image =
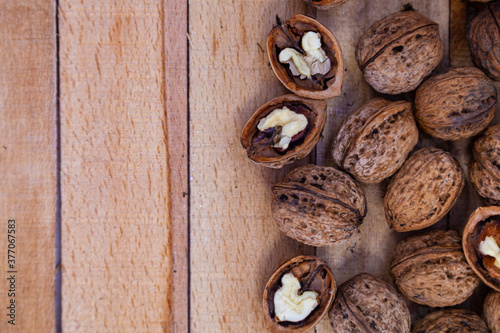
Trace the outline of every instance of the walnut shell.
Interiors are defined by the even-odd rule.
[[[434,224],[446,215],[456,201],[464,186],[464,175],[459,162],[448,153],[438,148],[421,148],[409,158],[391,180],[384,198],[384,204],[386,219],[391,229],[401,232],[422,229]]]
[[[432,136],[445,140],[456,140],[473,136],[485,129],[492,120],[495,114],[497,99],[497,91],[491,80],[478,69],[470,67],[448,69],[444,74],[434,76],[425,81],[417,90],[415,100],[416,111],[415,116],[421,127],[424,131]]]
[[[495,291],[491,291],[487,296],[484,302],[483,308],[484,316],[488,325],[488,326],[493,333],[500,333],[500,293]]]
[[[330,167],[306,165],[294,169],[279,183],[273,186],[272,214],[279,227],[286,235],[306,244],[314,246],[324,246],[345,240],[351,237],[358,227],[362,223],[367,211],[367,205],[364,192],[361,186],[347,174]]]
[[[462,240],[465,256],[468,262],[474,271],[484,283],[495,290],[500,292],[500,280],[490,275],[490,274],[483,264],[483,257],[478,248],[478,240],[479,234],[487,220],[493,217],[500,219],[500,206],[491,206],[489,207],[479,207],[472,213],[464,230]]]
[[[452,306],[464,302],[479,284],[479,280],[465,259],[458,233],[454,231],[433,230],[426,233],[408,238],[400,242],[395,248],[390,266],[390,272],[403,296],[416,303],[436,307]]]
[[[470,179],[480,196],[487,199],[492,205],[500,205],[500,125],[496,125],[487,129],[483,135],[474,142],[473,152],[473,156],[469,165]]]
[[[326,121],[327,109],[327,105],[325,101],[312,100],[290,94],[278,97],[270,101],[258,109],[246,124],[242,132],[240,139],[242,146],[247,152],[248,157],[254,162],[261,165],[272,168],[280,168],[287,164],[293,163],[296,160],[301,159],[307,156],[315,146],[319,140]],[[274,110],[282,107],[287,106],[292,109],[297,108],[302,109],[308,112],[308,125],[307,132],[303,138],[292,145],[284,153],[276,151],[271,145],[271,141],[266,145],[253,143],[254,138],[260,132],[257,128],[259,121]]]
[[[325,262],[318,258],[313,256],[298,256],[288,261],[275,271],[267,283],[264,291],[263,300],[263,306],[266,325],[269,331],[273,333],[284,332],[305,332],[314,327],[322,318],[326,314],[334,299],[337,288],[335,278]],[[281,286],[281,277],[290,272],[299,279],[301,286],[301,291],[314,291],[318,293],[319,301],[318,305],[307,318],[297,323],[291,322],[280,322],[275,318],[274,301],[274,294]]]
[[[500,3],[489,4],[489,5],[471,20],[467,34],[468,43],[471,51],[472,58],[476,66],[480,68],[491,78],[496,81],[500,81],[500,30],[497,22],[500,22]]]
[[[410,332],[411,323],[409,310],[404,300],[390,284],[369,274],[361,274],[352,278],[341,285],[338,290],[338,294],[329,312],[329,316],[334,332],[360,332],[375,333],[379,332],[392,333],[401,333]]]
[[[309,17],[302,15],[295,15],[284,23],[279,21],[277,26],[272,29],[267,38],[267,49],[270,63],[278,79],[284,84],[286,88],[298,95],[308,98],[319,99],[327,99],[335,97],[340,94],[344,77],[344,68],[341,48],[333,34],[324,26],[317,21]],[[309,31],[319,32],[321,36],[322,48],[330,59],[331,63],[331,70],[324,75],[313,75],[312,79],[301,79],[291,73],[288,65],[280,63],[279,58],[279,54],[284,48],[291,47],[298,51],[302,50],[300,43],[303,34]]]
[[[472,333],[470,332],[479,333],[489,333],[488,329],[485,323],[478,315],[471,311],[460,309],[448,309],[431,313],[416,323],[415,327],[413,328],[412,333]]]
[[[414,90],[439,64],[443,56],[443,44],[440,38],[438,24],[413,11],[404,11],[392,14],[374,23],[360,38],[356,51],[356,59],[365,79],[376,91],[387,94],[397,94]]]
[[[338,6],[343,4],[349,0],[303,0],[305,1],[309,4],[319,9],[323,10]]]
[[[381,98],[375,98],[362,105],[359,109],[346,119],[339,131],[333,145],[333,157],[336,163],[361,182],[370,183],[377,183],[390,176],[400,168],[418,141],[418,130],[411,111],[411,103],[403,101],[391,102]]]

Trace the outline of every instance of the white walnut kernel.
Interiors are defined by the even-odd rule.
[[[500,268],[500,248],[493,237],[489,236],[487,236],[484,241],[481,242],[479,248],[480,252],[484,255],[490,256],[495,258],[496,259],[494,265],[499,268]]]
[[[284,108],[274,110],[267,116],[259,121],[257,126],[258,130],[263,131],[269,128],[277,127],[281,127],[281,131],[277,142],[274,147],[286,150],[287,149],[292,138],[307,127],[308,123],[307,118],[303,115],[292,111],[285,106]]]
[[[305,291],[299,295],[300,287],[300,281],[291,273],[287,273],[282,278],[282,287],[275,292],[274,299],[274,306],[277,320],[281,321],[298,322],[304,320],[318,305],[318,293],[311,291]]]

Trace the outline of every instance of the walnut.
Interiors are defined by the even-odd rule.
[[[500,3],[489,4],[489,5],[471,20],[468,30],[467,37],[473,61],[474,61],[475,65],[482,69],[489,77],[496,81],[500,81],[500,30],[498,24],[500,21]]]
[[[390,266],[390,272],[403,296],[416,303],[436,307],[452,306],[464,302],[479,284],[479,280],[465,259],[458,233],[454,231],[433,230],[426,233],[408,238],[400,242],[395,248]]]
[[[487,296],[484,302],[483,308],[484,316],[488,325],[488,326],[493,333],[496,333],[500,332],[500,292],[491,291]]]
[[[443,56],[443,44],[440,39],[438,24],[411,10],[392,14],[374,23],[360,38],[356,51],[356,59],[366,81],[377,91],[386,94],[397,94],[414,90],[439,64]]]
[[[272,168],[280,168],[287,164],[293,163],[295,160],[303,158],[309,154],[319,140],[326,120],[326,112],[327,104],[323,101],[313,100],[304,98],[290,94],[278,97],[265,104],[254,113],[243,129],[240,140],[243,147],[247,152],[248,157],[254,162],[261,165]],[[262,121],[274,111],[287,109],[290,114],[307,118],[307,126],[303,129],[296,133],[295,132],[285,133],[289,130],[285,126],[294,128],[295,125],[293,117],[277,117],[271,121],[272,127],[261,127],[262,131],[259,128],[259,124],[267,125]]]
[[[267,47],[269,59],[274,72],[280,81],[290,90],[296,94],[304,97],[316,99],[326,99],[334,97],[340,94],[344,76],[343,58],[340,46],[331,32],[324,26],[315,20],[304,15],[296,15],[285,22],[281,22],[278,18],[278,25],[272,29],[267,38]]]
[[[499,292],[500,290],[500,206],[491,206],[489,207],[481,207],[477,209],[472,213],[464,230],[462,242],[466,258],[474,271],[485,284]]]
[[[338,6],[348,1],[349,0],[303,0],[305,1],[309,4],[319,9],[323,10]]]
[[[359,184],[346,174],[333,168],[311,165],[306,165],[292,170],[281,182],[273,186],[272,214],[279,227],[286,235],[306,244],[314,246],[324,246],[345,240],[351,237],[365,217],[367,209],[364,191]]]
[[[391,229],[401,232],[422,229],[434,224],[446,215],[456,201],[464,185],[464,175],[459,163],[448,152],[435,148],[422,148],[413,154],[391,180],[384,198],[384,204],[386,219]]]
[[[270,332],[305,332],[314,327],[326,313],[332,303],[336,293],[337,287],[334,276],[324,261],[314,256],[299,256],[290,260],[280,267],[271,277],[267,283],[263,297],[263,306],[266,325]]]
[[[338,294],[329,312],[329,316],[334,332],[367,332],[374,333],[379,332],[392,333],[401,333],[410,332],[410,313],[403,298],[396,291],[390,284],[369,274],[361,274],[352,278],[341,285],[338,290]]]
[[[415,100],[415,117],[424,131],[432,136],[445,140],[456,140],[473,136],[483,131],[492,120],[495,114],[497,99],[497,91],[491,80],[478,69],[471,67],[453,68],[442,74],[434,76],[425,81],[417,90]]]
[[[333,145],[333,155],[335,162],[358,180],[367,183],[377,183],[390,176],[402,166],[407,157],[418,141],[418,130],[411,111],[411,104],[405,101],[391,102],[381,98],[375,98],[364,104],[345,121],[339,131]]]
[[[485,323],[478,315],[471,311],[460,309],[448,309],[431,313],[416,323],[411,333],[489,333],[488,329]]]
[[[473,155],[469,164],[469,172],[471,181],[479,195],[484,198],[489,204],[500,205],[500,125],[496,125],[487,129],[483,135],[474,142],[473,151]]]

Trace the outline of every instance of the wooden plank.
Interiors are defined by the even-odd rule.
[[[359,38],[374,22],[392,13],[399,11],[407,1],[378,1],[361,0],[357,1],[349,1],[340,7],[326,11],[317,11],[317,19],[328,27],[337,38],[343,51],[346,73],[341,96],[329,101],[328,107],[329,115],[323,136],[317,147],[317,165],[335,165],[331,153],[333,141],[343,120],[365,102],[371,98],[382,95],[375,92],[364,80],[354,55]],[[368,213],[358,233],[345,243],[316,249],[317,254],[329,263],[338,282],[341,283],[362,272],[367,272],[391,282],[389,274],[389,264],[393,250],[398,241],[408,236],[408,233],[401,234],[391,231],[386,223],[383,202],[387,180],[379,184],[364,185],[368,204]],[[448,63],[448,39],[449,9],[447,0],[411,2],[415,10],[439,24],[441,38],[445,46],[445,56],[440,67],[446,67]],[[316,328],[316,332],[331,332],[331,327],[328,318],[324,318]],[[420,139],[419,146],[431,145],[436,146],[435,141],[424,135]],[[394,98],[399,99],[414,99],[411,94]]]
[[[63,274],[62,331],[73,332],[121,331],[126,332],[156,332],[172,330],[171,292],[172,284],[172,259],[169,178],[165,83],[166,75],[164,26],[166,13],[163,1],[146,0],[108,1],[60,1],[60,57],[61,79],[62,221]]]
[[[189,288],[188,283],[188,235],[189,231],[188,214],[188,118],[187,84],[188,76],[187,67],[188,63],[187,50],[187,1],[165,1],[165,15],[164,19],[165,39],[165,57],[166,69],[165,73],[166,91],[167,129],[167,143],[170,191],[171,242],[173,263],[171,292],[168,296],[172,304],[172,328],[174,332],[187,332],[189,324],[188,309]]]
[[[1,313],[0,332],[49,332],[55,330],[55,247],[57,182],[56,175],[57,171],[56,82],[57,78],[55,21],[55,1],[31,0],[15,1],[4,1],[0,3],[0,44],[2,48],[0,55],[0,217],[2,232],[0,239],[1,256],[0,263],[1,274],[0,293]],[[14,252],[8,253],[8,230],[15,230],[10,239],[16,242],[10,247]],[[12,299],[15,303],[15,318],[7,317]],[[10,219],[15,219],[15,229],[8,229]],[[14,274],[14,281],[6,280]],[[7,322],[13,320],[14,325]]]
[[[305,247],[283,235],[272,220],[270,209],[271,199],[271,185],[281,179],[290,167],[278,171],[255,165],[247,157],[239,142],[239,138],[244,125],[257,108],[269,100],[286,92],[269,67],[265,48],[267,35],[275,23],[275,15],[286,18],[298,13],[305,13],[306,7],[304,1],[254,0],[191,0],[189,4],[190,60],[190,126],[191,244],[191,332],[266,332],[262,312],[262,294],[267,280],[280,264],[298,254],[313,253],[313,249]]]

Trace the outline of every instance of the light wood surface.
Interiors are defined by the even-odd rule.
[[[50,332],[55,330],[55,281],[56,261],[55,254],[57,170],[56,85],[56,69],[55,1],[19,0],[0,4],[0,188],[0,222],[2,231],[0,237],[0,303],[1,307],[0,332]],[[9,219],[15,219],[15,240],[14,257],[15,263],[8,262],[8,223]],[[8,324],[7,309],[11,299],[15,300],[16,311],[15,326]],[[11,270],[15,271],[15,291],[11,289],[9,279]],[[8,264],[14,264],[14,269],[9,268]],[[9,297],[12,292],[16,294]]]
[[[60,1],[60,30],[62,193],[62,326],[64,332],[156,332],[172,330],[171,292],[173,263],[171,237],[169,164],[167,150],[166,85],[165,37],[164,33],[165,13],[163,2],[142,0],[104,1]]]

